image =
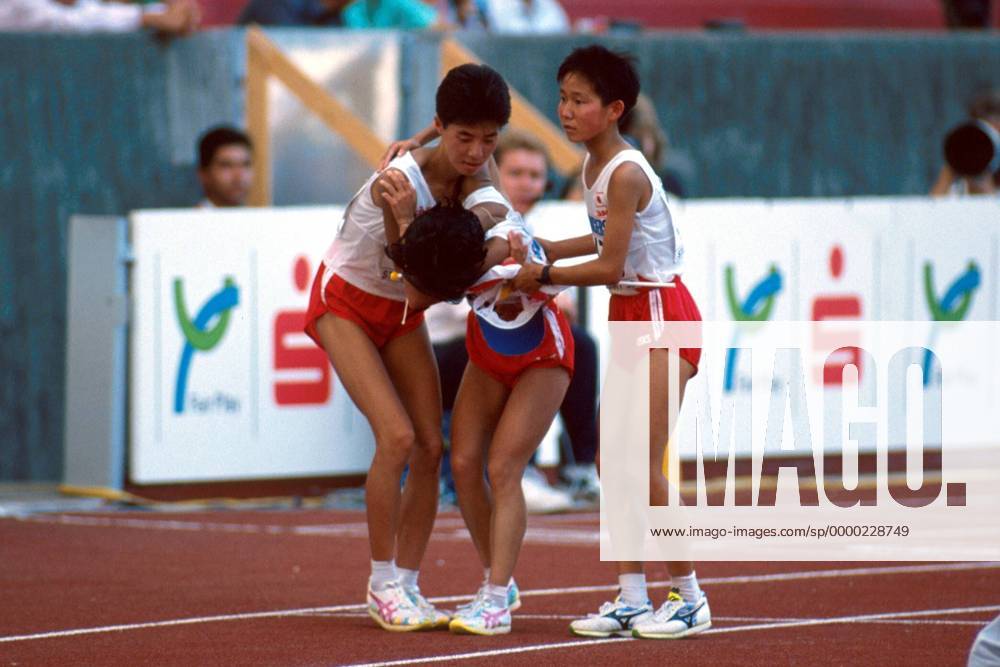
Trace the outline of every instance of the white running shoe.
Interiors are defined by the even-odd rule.
[[[571,621],[570,628],[572,633],[579,636],[605,638],[613,636],[631,636],[633,627],[653,616],[653,609],[650,600],[638,607],[633,607],[625,604],[619,595],[613,601],[602,604],[597,614],[591,614],[586,618]]]
[[[427,629],[435,629],[448,627],[451,617],[449,613],[438,609],[422,595],[418,586],[408,586],[404,585],[403,588],[414,604],[423,614],[428,623]]]
[[[669,593],[667,601],[659,608],[651,618],[635,625],[632,634],[636,638],[657,639],[678,639],[699,633],[711,627],[711,617],[707,598],[703,593],[699,600],[693,603],[685,602],[676,588]]]
[[[489,636],[509,633],[511,629],[511,615],[509,607],[496,606],[484,597],[476,604],[455,614],[449,625],[449,629],[452,633],[461,634],[472,634]]]
[[[430,626],[425,614],[415,604],[399,583],[395,582],[389,584],[383,589],[379,591],[373,591],[369,582],[367,594],[367,609],[370,616],[385,630],[396,632],[405,632],[421,630]]]
[[[519,587],[512,578],[507,590],[507,607],[512,612],[520,608],[522,604],[519,592]],[[470,601],[456,607],[456,614],[468,610],[485,599],[487,582],[485,580],[475,595]]]

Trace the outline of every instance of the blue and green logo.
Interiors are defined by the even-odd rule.
[[[981,273],[975,261],[970,260],[965,270],[954,279],[939,299],[934,286],[933,264],[925,261],[923,273],[925,297],[933,322],[956,322],[964,320],[970,310],[975,292],[981,284]],[[937,329],[933,329],[931,339],[926,348],[922,365],[924,387],[931,382],[931,365],[934,357],[932,351]]]
[[[184,295],[183,282],[179,277],[173,281],[174,302],[177,318],[186,341],[182,351],[178,368],[174,401],[174,412],[180,414],[184,412],[191,361],[196,351],[206,352],[211,350],[219,344],[226,332],[229,322],[232,309],[239,304],[239,291],[232,277],[227,276],[224,280],[223,287],[212,295],[200,308],[193,320],[189,317]]]
[[[725,277],[726,296],[732,318],[740,322],[762,322],[770,319],[778,296],[783,286],[783,279],[776,265],[772,264],[767,275],[758,281],[749,292],[745,299],[741,301],[738,295],[734,268],[732,264],[727,264],[724,269]],[[735,339],[727,351],[723,388],[726,393],[733,391],[738,350]]]

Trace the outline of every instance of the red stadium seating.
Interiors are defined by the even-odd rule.
[[[248,0],[198,0],[202,8],[203,16],[202,27],[209,27],[231,25],[235,23],[237,18]]]
[[[941,30],[946,27],[940,0],[617,0],[611,5],[605,0],[560,0],[573,21],[583,18],[601,17],[620,20],[634,20],[651,29],[700,29],[712,21],[734,19],[751,29],[834,29],[886,29]],[[208,27],[234,24],[247,0],[199,0],[203,9],[203,25]],[[1000,29],[1000,8],[994,0],[992,19],[993,26]]]
[[[946,27],[940,0],[617,0],[612,5],[605,0],[561,0],[572,20],[588,17],[606,17],[618,20],[636,20],[647,28],[672,29],[699,29],[711,21],[734,19],[751,29],[889,29],[940,30]],[[1000,25],[1000,11],[994,6],[993,25]]]

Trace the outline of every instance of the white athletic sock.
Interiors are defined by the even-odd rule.
[[[489,601],[494,605],[498,607],[507,607],[507,587],[488,584],[486,590]]]
[[[418,587],[418,581],[419,571],[398,567],[396,569],[399,580],[404,586],[413,587]]]
[[[371,581],[370,585],[373,591],[378,591],[383,590],[388,584],[396,581],[398,576],[396,570],[395,563],[393,560],[387,561],[379,561],[371,560]]]
[[[627,605],[631,607],[639,607],[646,603],[648,599],[645,574],[642,573],[619,574],[619,585],[621,592],[621,600]]]
[[[697,602],[703,594],[697,581],[696,574],[693,570],[690,575],[684,576],[672,576],[672,585],[677,588],[686,602]]]
[[[490,581],[491,572],[491,568],[484,568],[484,575],[483,584],[488,585]],[[515,581],[513,576],[509,579],[508,586],[514,585]]]

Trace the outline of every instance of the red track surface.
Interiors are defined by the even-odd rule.
[[[95,515],[37,515],[20,519],[0,519],[0,665],[328,665],[436,658],[441,664],[658,664],[679,659],[685,664],[964,665],[969,646],[981,626],[1000,612],[1000,564],[828,563],[702,563],[697,571],[713,607],[713,630],[684,641],[582,641],[568,634],[568,618],[588,613],[614,594],[609,590],[544,592],[549,589],[610,586],[614,580],[612,565],[598,562],[597,545],[584,540],[597,523],[593,516],[532,517],[533,538],[525,545],[516,574],[524,596],[510,636],[490,638],[451,635],[445,632],[396,635],[382,631],[361,612],[368,560],[363,513],[329,511],[247,512],[164,514],[144,512]],[[423,590],[430,598],[471,594],[482,577],[470,543],[464,538],[457,514],[441,515],[420,576]],[[664,589],[655,588],[654,602],[663,599]]]

